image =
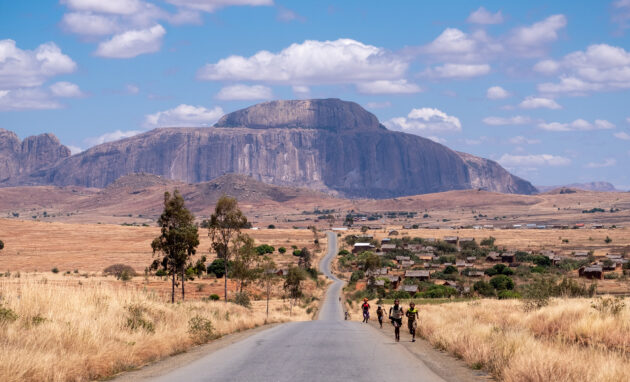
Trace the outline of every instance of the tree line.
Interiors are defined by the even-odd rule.
[[[176,189],[173,193],[165,192],[164,199],[164,209],[158,220],[158,224],[161,228],[160,235],[153,240],[151,245],[155,259],[149,267],[159,275],[171,276],[171,303],[175,302],[175,289],[178,278],[181,283],[182,300],[185,300],[185,281],[195,275],[199,276],[205,271],[224,278],[224,300],[228,301],[227,285],[229,278],[237,280],[238,294],[245,293],[243,288],[254,281],[262,287],[267,299],[267,316],[269,311],[269,299],[274,287],[280,280],[277,273],[276,264],[267,254],[273,253],[276,249],[266,244],[256,246],[253,238],[241,231],[252,226],[239,208],[236,199],[224,195],[217,202],[214,212],[208,220],[204,220],[202,227],[207,228],[211,242],[210,253],[215,253],[218,258],[205,268],[206,257],[202,256],[193,263],[199,244],[199,227],[194,222],[194,215],[186,208],[183,196]],[[292,305],[302,296],[302,283],[309,273],[316,278],[318,273],[312,268],[312,254],[306,247],[298,252],[299,258],[298,266],[289,267],[284,281],[283,288],[289,297]],[[283,253],[287,250],[280,247],[279,252]]]

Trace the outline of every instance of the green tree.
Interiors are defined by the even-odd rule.
[[[4,243],[1,239],[0,241],[0,249],[1,251],[4,247]]]
[[[381,259],[375,254],[371,252],[365,252],[365,256],[363,260],[363,270],[368,276],[368,286],[371,290],[373,288],[376,280],[375,271],[381,267]]]
[[[282,254],[286,253],[286,248],[284,247],[279,247],[278,250],[279,253]]]
[[[185,266],[188,261],[196,252],[196,248],[199,244],[198,228],[194,223],[194,217],[185,206],[184,200],[178,190],[175,190],[172,196],[168,191],[164,195],[164,210],[158,220],[158,224],[161,228],[161,234],[152,241],[151,246],[153,250],[153,254],[159,254],[163,255],[161,262],[153,262],[152,267],[155,269],[160,266],[172,277],[172,294],[171,299],[174,304],[175,284],[175,277],[178,272],[181,272],[182,290],[182,301],[185,297]]]
[[[285,280],[283,288],[288,295],[290,302],[290,316],[292,313],[292,308],[295,303],[301,298],[303,294],[302,289],[302,282],[306,279],[306,275],[303,269],[299,268],[300,267],[291,266],[288,270],[287,276]]]
[[[276,265],[274,261],[268,256],[264,256],[262,260],[259,264],[260,273],[259,282],[263,288],[266,296],[266,314],[267,320],[269,315],[269,305],[270,297],[274,287],[278,281],[278,277],[276,273]]]
[[[253,267],[258,256],[258,254],[254,245],[254,239],[246,234],[239,234],[235,239],[233,244],[235,249],[233,265],[232,266],[231,276],[239,282],[239,293],[243,293],[243,286],[247,284],[250,280],[255,280],[256,276],[256,269]]]
[[[494,289],[499,290],[512,290],[514,287],[514,281],[509,277],[505,275],[498,275],[491,278],[490,283]]]
[[[298,264],[299,267],[305,270],[310,269],[312,266],[312,255],[310,251],[306,248],[302,248],[300,251],[299,257]]]
[[[473,286],[474,291],[478,292],[481,295],[486,297],[490,297],[495,295],[495,292],[493,287],[488,283],[484,281],[477,281]]]
[[[225,261],[224,259],[216,258],[207,268],[207,273],[210,274],[210,273],[214,274],[217,278],[221,278],[224,277],[225,273]]]
[[[247,219],[238,207],[237,200],[224,195],[216,202],[215,211],[211,216],[209,224],[209,236],[212,242],[211,250],[215,252],[219,258],[224,259],[224,270],[225,278],[224,285],[225,301],[227,304],[227,293],[228,263],[235,249],[230,247],[233,239],[240,233],[241,229],[247,226]]]

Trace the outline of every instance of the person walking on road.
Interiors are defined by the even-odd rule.
[[[408,326],[410,333],[412,336],[412,342],[415,342],[415,337],[417,325],[417,322],[419,318],[419,314],[417,309],[415,308],[415,304],[416,303],[412,302],[410,303],[410,307],[407,311],[406,314],[408,321]]]
[[[395,329],[395,338],[396,342],[400,342],[400,328],[402,325],[402,320],[404,313],[402,306],[400,306],[398,298],[394,302],[394,306],[391,307],[389,311],[389,317]]]
[[[369,312],[370,306],[368,302],[368,298],[364,298],[362,306],[361,305],[363,312],[363,323],[368,323],[369,317]]]
[[[383,325],[384,309],[379,305],[376,311],[379,324],[381,329],[382,329]]]

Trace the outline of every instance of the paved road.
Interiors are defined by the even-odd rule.
[[[443,380],[435,374],[423,363],[393,341],[379,334],[371,326],[343,320],[343,312],[338,300],[343,283],[330,273],[330,262],[337,252],[337,236],[333,233],[328,233],[328,252],[320,264],[320,270],[334,281],[328,290],[317,321],[289,323],[273,327],[219,350],[154,380],[159,381],[285,381],[289,382],[312,381],[358,381],[362,382],[404,380],[434,382]]]

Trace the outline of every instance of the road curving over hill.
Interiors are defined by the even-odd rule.
[[[339,299],[343,283],[330,272],[330,264],[337,251],[337,235],[328,232],[328,252],[320,264],[320,270],[333,281],[328,290],[317,321],[287,323],[264,330],[160,376],[149,378],[154,381],[285,381],[289,382],[312,381],[360,381],[364,382],[375,381],[408,380],[428,382],[444,381],[423,362],[390,337],[385,336],[369,325],[343,320],[343,311]]]

